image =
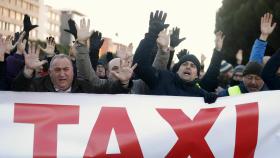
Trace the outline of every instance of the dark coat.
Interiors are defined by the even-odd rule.
[[[181,79],[176,73],[169,71],[161,71],[156,69],[152,67],[150,60],[154,59],[150,53],[152,50],[157,38],[156,36],[150,35],[147,33],[144,39],[140,43],[138,47],[134,56],[134,60],[133,62],[138,64],[135,70],[135,73],[149,86],[150,90],[150,94],[161,95],[181,96],[185,96],[204,97],[206,103],[213,103],[216,99],[215,95],[206,91],[202,89],[197,86],[196,82],[186,82]]]
[[[23,91],[44,92],[56,92],[54,88],[49,75],[48,75],[44,77],[30,79],[25,77],[22,71],[16,78],[12,86],[13,90],[18,91]],[[107,93],[111,94],[122,93],[128,93],[129,89],[125,88],[123,88],[119,82],[114,82],[116,83],[106,86],[104,86],[100,87],[91,85],[88,81],[81,79],[74,78],[73,81],[71,89],[71,93]]]
[[[278,69],[280,66],[280,48],[270,59],[266,64],[262,72],[262,77],[265,82],[269,88],[269,89],[274,90],[280,90],[280,76],[277,76],[276,73]]]

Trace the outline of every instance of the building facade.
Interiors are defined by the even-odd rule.
[[[41,5],[43,1],[41,0],[1,0],[0,3],[0,33],[4,35],[10,35],[16,33],[14,32],[19,32],[23,30],[23,22],[24,14],[28,14],[31,18],[32,24],[38,24],[39,19],[39,15],[40,5]],[[35,29],[30,32],[30,39],[37,39],[38,37],[38,29]]]

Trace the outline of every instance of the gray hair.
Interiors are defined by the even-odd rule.
[[[52,69],[54,60],[57,59],[61,59],[65,58],[68,59],[71,64],[72,68],[73,67],[71,58],[67,55],[63,54],[58,54],[54,56],[53,56],[50,62],[49,70],[50,69]]]

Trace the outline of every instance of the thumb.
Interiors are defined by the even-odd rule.
[[[164,27],[165,29],[169,27],[169,24],[165,24]]]
[[[30,28],[31,31],[33,29],[39,26],[37,25],[32,25]]]

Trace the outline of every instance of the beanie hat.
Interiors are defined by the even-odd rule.
[[[187,61],[190,61],[195,64],[195,65],[197,69],[197,73],[199,77],[200,71],[200,64],[199,60],[193,55],[191,54],[187,54],[185,55],[184,56],[180,58],[179,62],[175,64],[172,70],[173,72],[177,72],[179,69],[181,65],[182,64]]]
[[[250,74],[257,75],[257,76],[261,76],[262,70],[263,70],[263,66],[257,62],[251,62],[247,63],[243,73],[243,76]]]
[[[243,72],[245,68],[245,66],[243,65],[239,65],[235,67],[233,71],[233,75],[234,74],[238,72],[244,73]]]
[[[224,60],[223,60],[221,64],[220,71],[220,73],[224,73],[227,72],[232,69],[232,65]]]
[[[105,62],[104,61],[100,59],[100,60],[97,61],[97,65],[100,65],[105,66]]]

